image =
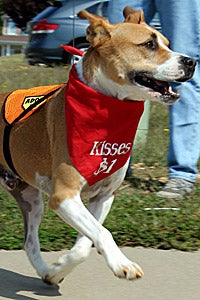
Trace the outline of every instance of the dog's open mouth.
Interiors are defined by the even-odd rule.
[[[139,84],[143,86],[149,87],[150,88],[164,95],[169,93],[169,86],[168,82],[160,81],[151,79],[147,77],[143,76],[135,76],[135,81]]]
[[[138,85],[143,86],[149,88],[150,92],[152,92],[157,93],[158,97],[161,97],[164,102],[168,102],[168,103],[176,101],[179,97],[179,95],[177,92],[173,91],[171,87],[168,82],[164,81],[159,81],[161,80],[154,79],[151,77],[149,77],[145,74],[134,74],[134,76],[133,78],[133,74],[129,74],[129,79],[132,83],[133,79]]]

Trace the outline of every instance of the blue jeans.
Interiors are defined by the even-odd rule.
[[[193,78],[186,82],[178,85],[174,85],[174,89],[179,89],[180,93],[180,100],[169,108],[170,122],[170,140],[168,154],[169,178],[181,178],[195,183],[198,172],[197,163],[200,156],[200,57],[200,0],[183,1],[179,0],[137,0],[127,1],[111,0],[112,6],[112,18],[109,19],[114,23],[119,22],[115,18],[115,11],[122,11],[125,6],[131,6],[135,8],[143,8],[146,21],[149,23],[157,11],[159,13],[163,34],[169,39],[172,50],[191,56],[197,60],[197,66]]]

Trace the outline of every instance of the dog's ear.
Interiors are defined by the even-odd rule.
[[[144,14],[142,10],[135,10],[132,8],[127,6],[127,7],[124,8],[123,13],[125,20],[125,22],[129,22],[137,24],[145,23]]]
[[[108,20],[103,17],[92,14],[91,14],[85,10],[83,10],[78,13],[78,17],[82,19],[88,19],[90,23],[89,27],[87,28],[87,32],[86,39],[90,42],[93,47],[97,46],[103,43],[103,42],[111,37],[111,26]]]

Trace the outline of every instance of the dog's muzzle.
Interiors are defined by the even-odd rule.
[[[180,67],[178,68],[184,72],[184,76],[176,81],[181,82],[183,82],[191,78],[192,77],[195,70],[196,62],[196,60],[190,57],[183,56],[179,58],[181,59],[179,61]]]
[[[172,74],[172,63],[175,63],[175,60],[170,63],[171,64],[166,65],[164,69],[159,72],[155,74],[147,71],[138,71],[140,72],[131,71],[127,73],[127,77],[130,82],[135,84],[142,88],[143,87],[149,89],[149,93],[155,93],[155,98],[161,100],[163,103],[170,104],[174,103],[179,97],[179,93],[171,88],[170,83],[175,82],[184,82],[192,77],[195,70],[196,62],[193,58],[187,56],[179,55],[178,58],[176,53],[176,69]]]

